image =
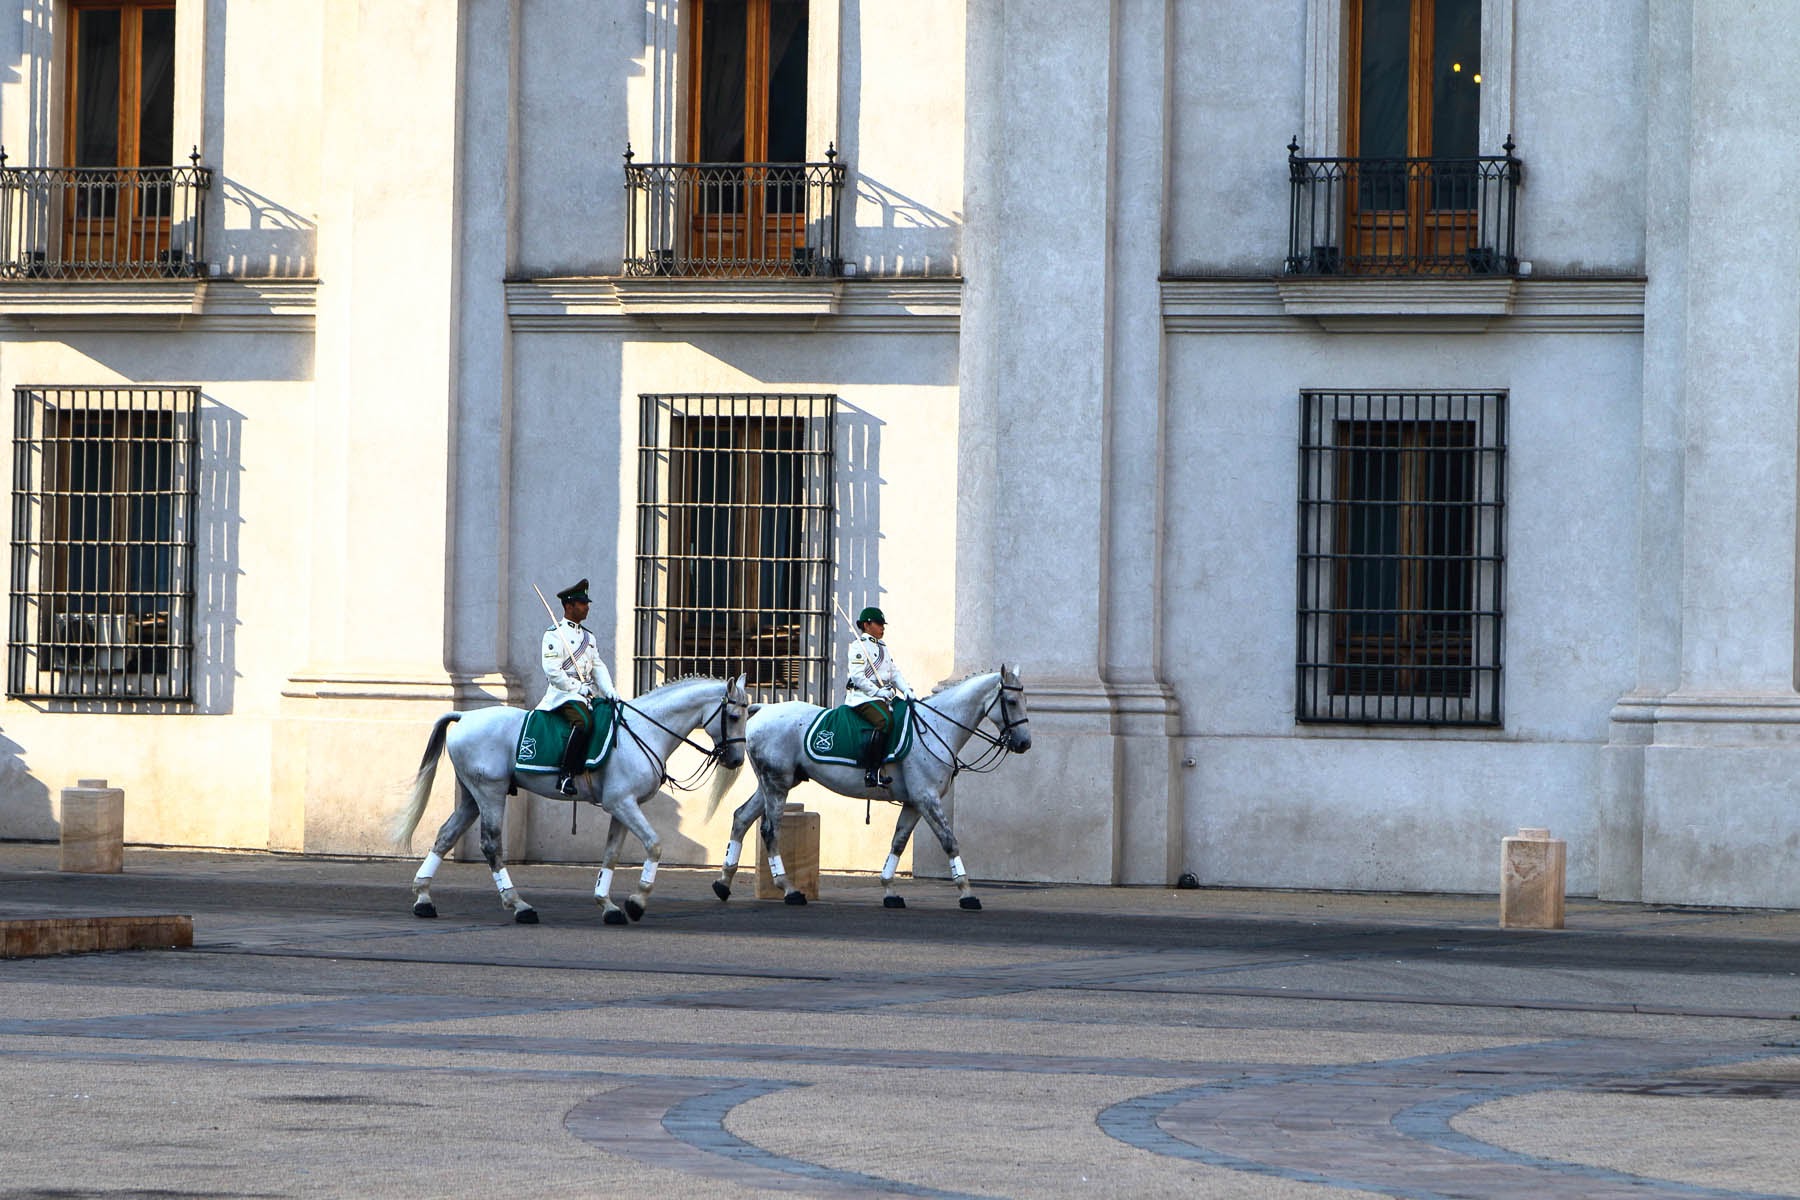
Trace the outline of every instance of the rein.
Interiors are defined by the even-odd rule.
[[[703,747],[689,737],[670,728],[639,708],[623,700],[614,700],[616,706],[639,716],[663,732],[701,753],[705,759],[693,774],[679,781],[667,774],[666,758],[660,759],[620,714],[619,725],[633,740],[651,763],[656,765],[660,778],[659,782],[687,792],[696,791],[717,766],[727,746],[747,741],[744,737],[724,737],[725,727],[721,719],[721,737],[711,748]],[[715,716],[722,716],[731,700],[728,693],[700,723],[702,727],[709,725]]]
[[[1029,717],[1014,721],[1002,702],[1006,692],[1024,692],[1023,686],[1002,682],[996,695],[975,719],[975,725],[966,725],[921,698],[915,703],[988,745],[971,761],[965,762],[941,735],[927,725],[920,726],[921,734],[929,734],[948,754],[947,758],[927,744],[923,747],[938,760],[951,766],[953,778],[966,769],[976,774],[993,772],[1011,751],[1007,737],[1011,729],[1029,724]],[[984,719],[993,720],[1000,730],[999,736],[990,735],[978,727]],[[1001,719],[993,718],[995,704],[1001,704]]]

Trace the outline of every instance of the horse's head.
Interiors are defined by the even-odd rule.
[[[742,765],[745,757],[745,730],[750,704],[745,675],[741,675],[728,683],[718,713],[708,728],[723,767],[734,771]]]
[[[1031,738],[1026,698],[1017,668],[1003,663],[1000,672],[1000,686],[997,715],[1002,742],[1009,751],[1023,754],[1031,748]]]

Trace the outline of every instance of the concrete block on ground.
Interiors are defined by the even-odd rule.
[[[158,915],[0,920],[0,958],[16,958],[117,950],[184,948],[193,946],[192,917],[184,915]]]
[[[1522,828],[1517,835],[1503,838],[1500,925],[1507,928],[1531,928],[1560,929],[1564,927],[1566,883],[1566,843],[1550,837],[1548,828]]]
[[[806,811],[800,803],[789,803],[784,807],[780,830],[778,850],[787,872],[790,887],[804,894],[808,900],[817,900],[819,895],[820,833],[820,814]],[[776,887],[759,837],[755,895],[759,899],[781,899],[785,894]]]
[[[76,787],[61,790],[60,869],[65,872],[118,873],[123,870],[123,789],[108,787],[105,779],[83,779]]]

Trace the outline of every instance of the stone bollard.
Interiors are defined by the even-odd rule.
[[[123,871],[123,812],[124,794],[122,789],[108,787],[106,779],[82,779],[75,788],[64,788],[61,793],[60,869],[65,872],[118,873]]]
[[[1564,927],[1566,866],[1566,843],[1550,837],[1548,828],[1520,828],[1518,835],[1503,838],[1500,923],[1501,927],[1560,929]]]
[[[805,811],[801,803],[791,802],[784,806],[779,838],[779,852],[788,876],[790,888],[804,894],[809,901],[819,899],[820,813]],[[755,898],[760,899],[782,899],[785,894],[776,888],[767,860],[767,854],[761,850],[758,837],[759,852],[756,873]]]

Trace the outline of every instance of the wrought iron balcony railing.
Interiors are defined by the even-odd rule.
[[[623,271],[628,276],[726,277],[753,276],[834,276],[841,273],[839,203],[847,170],[832,146],[822,163],[634,163],[629,146],[625,153],[625,181],[628,203]]]
[[[1300,156],[1297,140],[1288,145],[1291,186],[1290,241],[1285,271],[1293,275],[1390,275],[1461,276],[1517,274],[1519,264],[1515,242],[1516,203],[1523,169],[1509,137],[1503,155],[1466,158],[1312,158]]]
[[[205,274],[203,193],[211,187],[212,169],[200,166],[197,150],[187,167],[6,167],[4,151],[0,151],[0,279],[34,278],[64,280],[181,278]]]

